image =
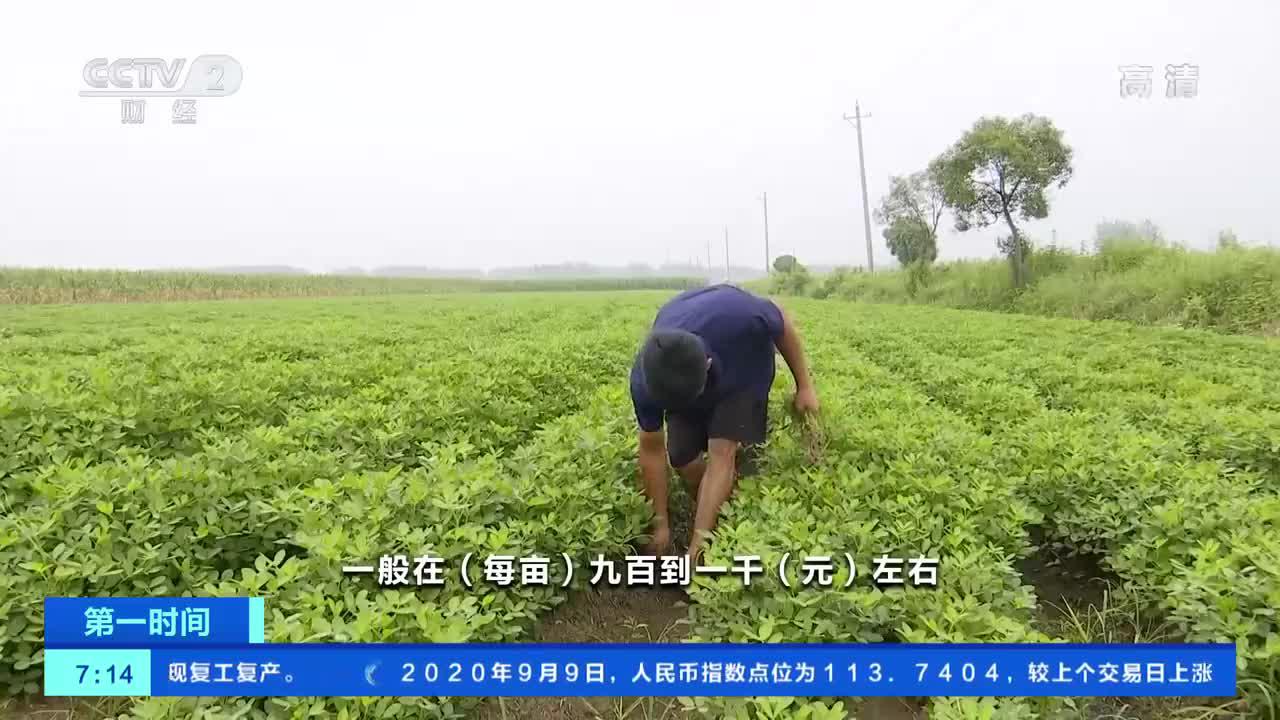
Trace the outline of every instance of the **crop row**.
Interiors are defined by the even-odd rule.
[[[786,588],[774,575],[744,587],[739,579],[697,580],[691,592],[697,638],[718,641],[775,642],[1032,642],[1051,640],[1031,627],[1035,598],[1013,564],[1033,551],[1026,527],[1040,521],[1040,514],[1020,495],[1018,482],[997,471],[993,440],[969,428],[962,418],[928,403],[926,398],[827,334],[825,324],[808,324],[815,373],[821,378],[824,421],[818,449],[793,428],[772,434],[760,477],[744,479],[718,530],[709,557],[726,563],[736,554],[761,554],[766,568],[775,566],[783,553],[839,556],[848,551],[863,566],[850,589],[837,589],[848,575],[837,577],[832,589]],[[869,579],[868,562],[883,553],[893,557],[929,557],[941,561],[937,587],[877,588]],[[930,717],[965,717],[984,705],[1003,718],[1049,716],[1060,708],[1056,701],[1007,698],[997,701],[937,697]],[[777,702],[756,700],[700,703],[713,712],[755,717],[787,717],[799,707],[777,707]],[[786,418],[780,392],[772,416]],[[816,701],[821,708],[835,708],[827,701]]]
[[[847,315],[811,312],[807,303],[794,301],[810,340],[824,405],[826,443],[816,459],[791,432],[771,435],[763,477],[744,482],[712,547],[725,554],[762,552],[773,559],[785,551],[841,552],[840,546],[907,556],[917,548],[942,557],[938,588],[924,605],[916,588],[879,590],[863,585],[841,592],[821,592],[755,583],[749,589],[724,580],[694,588],[696,627],[707,638],[755,641],[849,640],[973,641],[1036,638],[1027,610],[1035,601],[1008,561],[1031,551],[1024,530],[1039,523],[1078,551],[1104,553],[1111,567],[1163,611],[1192,639],[1238,642],[1244,674],[1275,684],[1280,654],[1274,609],[1280,601],[1276,407],[1272,345],[1212,337],[1210,349],[1175,334],[1113,326],[1034,321],[946,311],[850,306]],[[1060,703],[1019,699],[939,699],[934,699],[930,717],[1050,717],[1069,711]],[[759,699],[702,704],[741,717],[782,717],[801,708],[832,708],[830,701],[806,705]],[[787,417],[776,404],[773,418]]]
[[[1116,393],[1112,404],[1060,370],[1061,383],[1082,389],[1070,404],[1051,402],[1062,397],[1045,391],[1034,362],[1009,350],[984,353],[974,345],[957,346],[954,338],[919,327],[906,338],[863,322],[854,333],[856,345],[872,352],[899,377],[915,384],[944,406],[963,414],[977,429],[998,440],[997,452],[1002,472],[1023,482],[1027,495],[1044,514],[1052,536],[1076,551],[1103,554],[1107,565],[1164,612],[1193,640],[1238,643],[1242,671],[1269,684],[1280,678],[1280,624],[1275,615],[1280,593],[1280,479],[1276,463],[1280,432],[1275,413],[1258,406],[1250,412],[1208,395],[1164,398],[1153,392]],[[1042,337],[1037,348],[1054,358],[1054,345]],[[1276,396],[1272,390],[1254,402],[1267,403]],[[1141,333],[1128,342],[1141,348]],[[1112,347],[1109,353],[1117,358],[1125,354]],[[1016,324],[1015,320],[998,320],[992,324]],[[946,350],[933,351],[934,339]]]
[[[182,457],[231,435],[277,429],[287,435],[312,434],[327,447],[368,450],[384,464],[412,464],[416,445],[443,438],[468,438],[481,448],[508,449],[525,442],[541,422],[575,410],[584,391],[625,373],[631,338],[598,331],[610,312],[581,303],[573,314],[537,304],[509,311],[494,303],[486,316],[468,304],[436,302],[421,310],[444,309],[429,321],[383,316],[372,302],[359,314],[285,314],[303,323],[288,323],[273,315],[252,319],[226,318],[204,331],[197,315],[190,323],[196,330],[164,332],[166,317],[144,318],[137,325],[89,332],[77,325],[8,347],[0,362],[0,479],[17,491],[7,478],[64,464],[82,465],[108,461],[126,450],[153,458]]]
[[[456,557],[468,551],[553,554],[619,551],[643,532],[646,513],[633,479],[633,433],[622,382],[636,337],[648,312],[645,303],[528,298],[516,305],[469,297],[466,301],[426,300],[400,307],[384,303],[261,303],[205,309],[180,328],[172,308],[118,308],[115,324],[95,324],[93,308],[69,309],[63,322],[14,322],[16,343],[0,354],[0,372],[17,379],[0,403],[0,426],[11,453],[1,489],[0,556],[13,571],[0,580],[0,681],[10,693],[31,694],[38,690],[42,598],[48,595],[256,595],[268,597],[268,641],[495,641],[521,638],[534,617],[565,597],[559,588],[385,590],[341,574],[341,564],[396,552]],[[453,716],[466,704],[444,700],[314,702],[294,699],[271,702],[272,716],[343,713],[350,717]],[[152,699],[132,709],[141,717],[187,717],[197,711],[188,703]],[[262,707],[261,703],[222,703],[201,710],[209,715]],[[144,414],[168,428],[137,427]],[[221,403],[218,411],[195,412],[204,403]]]
[[[43,308],[0,318],[0,559],[17,570],[0,578],[0,683],[17,693],[33,693],[39,670],[40,599],[47,595],[255,595],[268,597],[267,641],[497,641],[522,639],[538,616],[564,599],[564,590],[517,587],[383,589],[341,573],[341,564],[394,552],[455,557],[466,552],[619,554],[644,533],[649,512],[636,484],[634,424],[624,383],[632,353],[662,296],[656,295],[281,302],[183,306]],[[1035,550],[1027,532],[1038,524],[1078,550],[1103,553],[1113,569],[1160,604],[1192,639],[1235,639],[1250,674],[1280,673],[1275,607],[1280,607],[1280,502],[1274,422],[1280,406],[1273,345],[1239,339],[913,308],[881,308],[791,301],[801,319],[824,407],[821,439],[813,441],[790,426],[784,405],[791,381],[781,370],[770,414],[775,424],[758,477],[744,479],[709,547],[709,562],[755,553],[774,568],[781,553],[854,555],[861,569],[851,589],[785,588],[768,572],[745,587],[738,578],[698,579],[690,590],[695,639],[722,641],[1048,641],[1032,624],[1036,598],[1013,564]],[[252,716],[453,717],[471,707],[467,700],[430,698],[189,702],[153,698],[132,708],[144,718]],[[1069,704],[1054,700],[937,698],[931,718],[1049,718]],[[940,559],[938,588],[876,588],[866,576],[868,562],[879,554]],[[731,717],[837,717],[835,699],[701,702],[709,714]]]
[[[1160,456],[1172,461],[1198,459],[1222,461],[1224,471],[1238,480],[1280,491],[1280,429],[1280,411],[1269,409],[1270,404],[1280,404],[1280,396],[1273,390],[1236,398],[1232,390],[1180,377],[1170,381],[1157,372],[1138,374],[1122,368],[1110,375],[1076,366],[1058,356],[1055,344],[1041,341],[1036,352],[1006,350],[988,353],[935,347],[925,331],[906,337],[867,332],[864,325],[856,341],[887,367],[909,378],[939,402],[962,407],[984,433],[1010,423],[1018,423],[1047,411],[1078,415],[1078,424],[1094,424],[1097,417],[1110,419],[1160,437]],[[1128,380],[1121,385],[1116,377]]]
[[[582,411],[549,422],[527,445],[508,455],[480,454],[458,444],[440,445],[417,468],[378,470],[352,469],[337,452],[293,447],[169,460],[148,466],[108,463],[57,477],[35,502],[0,521],[0,554],[21,570],[1,581],[7,631],[0,639],[5,659],[0,676],[11,691],[33,692],[40,660],[40,599],[45,595],[251,595],[268,597],[267,641],[447,642],[519,640],[535,618],[563,599],[563,589],[525,586],[466,588],[453,579],[440,588],[379,589],[372,580],[343,576],[341,565],[387,553],[434,554],[455,560],[465,552],[586,556],[597,551],[616,555],[644,532],[647,509],[628,477],[633,475],[631,424],[615,410],[623,398],[620,388],[606,387],[592,393]],[[275,716],[346,713],[348,717],[449,717],[467,704],[444,700],[286,700],[271,701]],[[132,711],[139,717],[190,717],[195,710],[190,702],[158,699],[141,702]],[[202,712],[222,713],[261,707],[261,702],[229,701],[207,705]]]

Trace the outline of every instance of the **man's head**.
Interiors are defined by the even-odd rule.
[[[680,408],[692,404],[705,388],[710,362],[704,343],[699,337],[686,331],[663,329],[652,332],[646,340],[641,351],[640,361],[646,389],[651,398],[664,408],[671,409]]]

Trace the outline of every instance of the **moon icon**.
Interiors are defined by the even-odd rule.
[[[376,683],[372,674],[379,668],[380,663],[375,662],[368,665],[364,668],[364,676],[367,683],[371,686],[376,686]]]

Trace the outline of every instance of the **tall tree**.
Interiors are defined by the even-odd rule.
[[[797,259],[792,255],[787,254],[777,257],[774,261],[773,266],[774,270],[781,273],[785,273],[795,271],[799,265]]]
[[[882,198],[880,207],[875,210],[876,223],[888,225],[883,234],[893,255],[905,266],[920,259],[930,263],[937,256],[937,230],[945,205],[942,189],[936,178],[927,172],[918,172],[907,176],[891,176],[889,192]]]
[[[1044,219],[1048,214],[1047,190],[1053,186],[1064,187],[1072,175],[1072,150],[1063,140],[1062,132],[1047,118],[1029,113],[1017,118],[987,117],[979,119],[957,142],[931,163],[929,172],[940,186],[946,204],[955,210],[957,231],[986,227],[1003,220],[1009,228],[1011,237],[999,244],[1013,262],[1015,286],[1022,287],[1025,280],[1025,255],[1028,245],[1014,220]]]
[[[917,219],[909,216],[898,216],[891,220],[889,226],[883,231],[883,235],[892,254],[904,267],[919,262],[927,264],[933,262],[937,256],[936,236],[933,230]]]

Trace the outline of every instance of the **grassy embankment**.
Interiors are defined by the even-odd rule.
[[[1028,259],[1031,283],[1019,291],[1012,286],[1009,262],[1001,260],[946,262],[926,269],[876,273],[843,270],[819,277],[791,274],[774,276],[773,292],[881,303],[906,303],[1095,320],[1117,320],[1153,325],[1170,325],[1242,334],[1280,335],[1280,251],[1269,248],[1224,248],[1210,253],[1137,240],[1109,241],[1094,253],[1084,254],[1058,248],[1036,249]]]

